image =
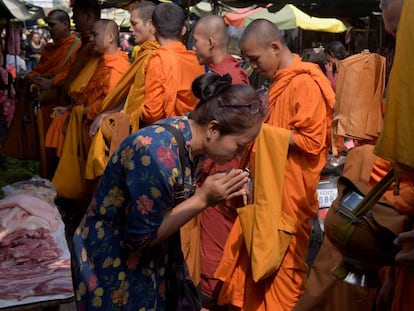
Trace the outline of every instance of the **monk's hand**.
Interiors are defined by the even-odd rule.
[[[241,196],[246,195],[246,190],[245,186],[248,182],[249,176],[248,172],[246,172],[240,169],[233,169],[226,172],[221,172],[208,176],[202,185],[197,191],[195,195],[198,195],[201,201],[205,202],[206,206],[213,206],[220,202],[220,201],[230,199]]]
[[[56,116],[62,116],[68,109],[67,107],[63,106],[57,106],[56,108],[55,106]]]
[[[100,127],[106,115],[102,114],[99,114],[93,121],[90,126],[89,134],[90,138],[93,138],[96,133]]]
[[[398,264],[405,265],[410,267],[414,267],[414,230],[413,230],[405,232],[401,233],[400,233],[394,243],[399,246],[401,246],[402,250],[398,252],[395,258],[396,263]]]

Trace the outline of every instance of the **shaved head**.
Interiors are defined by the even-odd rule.
[[[63,10],[59,9],[55,9],[55,10],[50,11],[47,18],[46,17],[46,22],[52,18],[54,18],[60,22],[63,23],[67,23],[68,26],[70,26],[70,18],[67,12]]]
[[[156,6],[156,4],[150,1],[144,1],[136,3],[132,8],[131,11],[137,11],[138,13],[139,18],[140,18],[144,21],[142,22],[146,22],[152,19],[152,16]]]
[[[209,15],[200,19],[197,23],[195,27],[199,29],[208,37],[212,37],[216,39],[218,45],[222,48],[227,48],[228,38],[228,30],[227,26],[222,18],[216,15]]]
[[[119,29],[117,23],[112,20],[104,19],[100,20],[104,23],[105,31],[105,33],[113,35],[117,43],[118,41],[119,43]]]
[[[118,50],[119,40],[119,32],[117,24],[113,20],[105,19],[100,19],[95,22],[92,27],[90,40],[92,43],[94,49],[97,54],[114,54]]]
[[[240,42],[242,44],[254,38],[256,42],[262,46],[267,46],[274,41],[279,41],[284,45],[284,40],[282,35],[279,29],[271,22],[265,19],[258,19],[251,22],[245,29],[241,37]]]
[[[293,55],[285,43],[281,32],[273,23],[265,19],[257,19],[250,23],[245,29],[240,40],[240,46],[242,57],[248,61],[252,69],[256,70],[257,73],[271,79],[276,71],[280,69],[285,68],[291,64],[293,60]]]

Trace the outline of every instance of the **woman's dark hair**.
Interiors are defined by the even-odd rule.
[[[330,55],[340,60],[344,59],[345,58],[349,55],[344,45],[339,41],[331,41],[326,47],[325,52]]]
[[[221,75],[211,72],[209,72],[196,78],[192,84],[192,90],[195,96],[199,98],[200,102],[190,116],[197,124],[205,126],[212,120],[218,121],[217,130],[223,135],[237,133],[241,133],[250,128],[255,124],[262,122],[267,112],[267,108],[261,101],[255,89],[250,86],[243,84],[231,84],[232,80],[230,74]]]
[[[165,38],[172,39],[180,39],[182,29],[185,25],[186,18],[184,10],[178,5],[174,3],[159,3],[155,8],[152,18],[153,23],[156,30],[159,35]]]

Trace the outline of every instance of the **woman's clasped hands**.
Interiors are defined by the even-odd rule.
[[[216,173],[207,177],[205,181],[199,189],[197,190],[195,195],[199,196],[200,199],[205,202],[207,206],[212,206],[217,205],[220,201],[234,198],[242,196],[245,203],[247,201],[248,191],[247,184],[249,180],[249,173],[241,169],[232,169],[228,171]]]

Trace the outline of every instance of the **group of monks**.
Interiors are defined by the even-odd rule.
[[[271,81],[267,99],[269,112],[264,129],[257,142],[243,158],[235,159],[223,167],[206,158],[203,169],[203,176],[241,166],[249,167],[253,173],[255,186],[255,199],[249,206],[243,207],[232,201],[227,201],[206,210],[182,228],[182,246],[193,282],[200,285],[204,308],[211,310],[316,310],[332,310],[328,300],[342,296],[327,297],[327,292],[317,292],[317,299],[308,284],[308,269],[306,262],[312,220],[318,212],[317,188],[321,171],[327,160],[335,95],[329,81],[316,65],[304,62],[287,47],[279,30],[269,21],[260,19],[253,22],[244,30],[240,43],[242,56],[249,61],[251,68]],[[196,24],[192,33],[194,44],[193,50],[188,50],[181,40],[186,32],[186,16],[182,8],[173,3],[155,4],[146,0],[133,5],[130,10],[131,34],[139,49],[131,65],[126,54],[119,49],[119,33],[117,25],[111,20],[100,19],[100,6],[97,0],[76,0],[73,5],[73,19],[79,36],[71,33],[69,15],[63,10],[53,10],[48,14],[47,21],[53,41],[44,47],[39,64],[25,78],[23,101],[32,98],[39,102],[38,121],[42,175],[52,180],[60,197],[88,201],[111,155],[125,137],[142,127],[162,119],[191,112],[197,103],[191,89],[192,80],[207,71],[231,75],[233,83],[250,83],[238,60],[227,53],[227,28],[222,18],[212,15],[201,18]],[[323,259],[325,268],[333,264],[329,243]],[[310,285],[314,284],[317,273],[312,271]],[[395,304],[394,310],[409,310]],[[378,171],[387,171],[380,162]],[[350,305],[342,304],[343,310]],[[369,182],[379,181],[371,178]]]

